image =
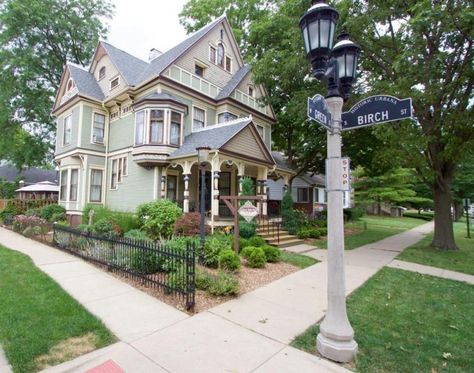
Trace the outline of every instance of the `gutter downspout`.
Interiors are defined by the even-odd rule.
[[[107,197],[108,174],[108,161],[109,156],[108,154],[109,148],[109,144],[110,122],[110,112],[105,106],[104,102],[102,102],[102,107],[105,111],[107,113],[106,128],[106,139],[105,162],[104,179],[103,177],[104,182],[103,199],[103,206],[106,207]]]

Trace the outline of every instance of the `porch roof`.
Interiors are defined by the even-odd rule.
[[[196,155],[197,156],[196,148],[200,146],[207,146],[214,150],[220,149],[223,146],[231,139],[248,125],[253,122],[251,118],[239,118],[238,120],[206,127],[191,134],[185,137],[183,145],[173,153],[170,155],[170,159]]]

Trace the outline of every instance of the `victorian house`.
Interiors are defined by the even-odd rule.
[[[66,209],[72,223],[78,223],[85,204],[103,205],[115,210],[132,211],[141,203],[164,198],[176,201],[185,212],[199,211],[200,189],[199,167],[196,147],[210,147],[209,161],[205,164],[205,208],[212,221],[218,223],[229,217],[229,212],[218,196],[239,194],[243,176],[253,177],[256,187],[255,193],[262,196],[261,211],[267,215],[267,179],[282,179],[286,186],[295,173],[274,159],[271,150],[272,125],[276,119],[272,108],[263,104],[261,99],[267,94],[262,86],[254,84],[250,67],[244,63],[227,18],[223,16],[198,31],[181,43],[164,53],[152,49],[148,62],[141,60],[105,42],[99,42],[89,67],[85,68],[69,63],[65,66],[60,87],[57,93],[53,113],[57,119],[57,130],[55,159],[60,171],[60,202]]]

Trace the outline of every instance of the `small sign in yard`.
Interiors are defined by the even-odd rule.
[[[411,98],[403,99],[399,99],[395,97],[386,95],[379,95],[369,97],[360,101],[356,104],[347,112],[342,113],[342,129],[343,131],[394,121],[408,118],[412,118],[412,102]]]
[[[240,216],[241,216],[248,222],[252,221],[259,213],[259,211],[257,207],[253,205],[250,201],[247,201],[238,211]]]

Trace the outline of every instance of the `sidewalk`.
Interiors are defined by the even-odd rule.
[[[108,275],[83,261],[0,228],[0,243],[31,256],[36,264],[53,278],[68,292],[99,318],[120,338],[121,342],[51,369],[47,372],[83,372],[108,360],[112,359],[127,372],[299,372],[342,372],[347,371],[338,365],[287,346],[290,341],[324,316],[327,300],[326,283],[327,263],[321,263],[297,272],[240,297],[192,317],[180,312]],[[415,243],[432,229],[432,222],[370,245],[346,252],[346,294],[360,286],[406,247]],[[305,255],[322,255],[310,252]]]

